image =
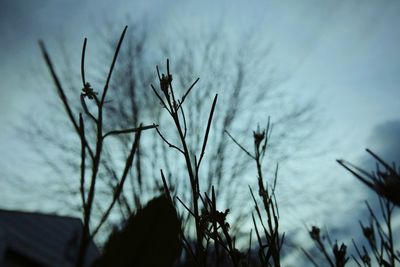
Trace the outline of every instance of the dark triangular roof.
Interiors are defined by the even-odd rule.
[[[0,248],[6,251],[11,251],[15,254],[22,255],[44,266],[73,266],[76,259],[82,232],[82,222],[80,219],[71,217],[20,211],[0,210]],[[94,243],[91,243],[88,250],[86,262],[88,266],[97,257],[99,253]]]

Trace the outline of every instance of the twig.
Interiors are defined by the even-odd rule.
[[[181,100],[179,104],[177,109],[179,109],[192,89],[194,86],[199,80],[199,78],[197,78],[188,89],[181,99]]]
[[[104,139],[108,136],[123,134],[133,133],[149,129],[157,128],[159,126],[155,124],[152,125],[142,126],[134,128],[130,128],[121,130],[116,130],[110,131],[103,135],[103,139]]]
[[[186,138],[187,130],[187,126],[185,114],[183,108],[183,107],[179,110],[181,110],[181,113],[184,125],[184,132],[183,136],[185,140]],[[179,105],[182,103],[178,100]]]
[[[79,131],[79,126],[75,119],[71,108],[69,104],[69,102],[65,94],[64,90],[56,73],[52,62],[48,54],[45,46],[43,42],[40,39],[39,44],[41,50],[47,66],[49,69],[54,82],[56,86],[57,92],[63,104],[66,111],[67,115],[73,126],[77,134],[79,134],[80,130]],[[85,144],[88,150],[89,154],[92,159],[94,158],[94,154],[87,141],[85,139]]]
[[[241,144],[237,142],[235,138],[226,130],[225,131],[225,132],[232,140],[235,144],[239,146],[240,149],[244,151],[247,155],[253,159],[255,159],[255,156],[254,156],[244,148]]]
[[[105,212],[103,213],[102,218],[101,218],[99,223],[93,232],[92,231],[91,238],[95,236],[103,224],[107,219],[116,201],[119,197],[123,189],[123,186],[130,170],[131,169],[135,153],[139,145],[140,138],[142,129],[139,129],[135,136],[135,139],[133,143],[131,148],[130,153],[126,161],[124,170],[120,181],[115,190],[112,201]]]
[[[87,107],[85,100],[85,96],[82,94],[80,95],[81,105],[82,105],[83,109],[85,112],[89,117],[90,118],[96,123],[97,123],[97,119],[94,116],[89,110]]]
[[[315,267],[319,267],[319,266],[314,260],[309,253],[302,248],[301,249],[302,251],[309,260]]]
[[[85,150],[86,152],[85,143],[85,135],[84,122],[82,116],[82,114],[79,114],[79,126],[80,130],[81,150],[81,165],[80,170],[81,168],[80,188],[81,198],[82,202],[82,206],[84,214],[86,213],[86,203],[84,190],[86,189],[84,188],[85,182],[85,161],[86,155]]]
[[[118,43],[114,55],[110,68],[105,85],[103,91],[102,98],[101,96],[100,106],[103,106],[108,89],[109,84],[114,67],[115,63],[119,53],[121,45],[123,40],[128,26],[125,26]]]
[[[205,134],[203,141],[203,144],[199,160],[197,164],[197,168],[199,168],[202,160],[204,156],[207,143],[208,139],[208,137],[211,126],[212,121],[215,108],[218,96],[218,94],[216,94],[213,101],[209,117]]]
[[[185,154],[185,152],[183,150],[176,146],[171,143],[167,140],[166,139],[161,133],[156,126],[156,130],[158,134],[166,144],[168,144],[169,147],[177,149],[177,150],[183,154]]]
[[[151,87],[153,91],[156,95],[157,97],[160,101],[163,107],[167,110],[170,115],[172,115],[171,111],[168,108],[165,102],[162,98],[158,93],[154,86],[153,85],[152,83],[151,86]]]
[[[184,203],[178,196],[176,196],[177,200],[181,203],[188,212],[195,218],[195,215]]]
[[[85,64],[85,52],[86,50],[87,38],[84,38],[83,48],[82,48],[81,65],[81,74],[83,86],[87,85],[86,84],[85,73],[84,62]]]

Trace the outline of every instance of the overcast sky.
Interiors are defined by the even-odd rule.
[[[316,98],[319,108],[318,115],[323,123],[317,131],[318,141],[315,146],[319,148],[330,147],[330,151],[316,159],[308,159],[297,163],[300,168],[317,170],[314,174],[292,180],[288,188],[297,192],[306,190],[314,198],[296,198],[296,194],[287,193],[287,197],[294,195],[292,200],[283,200],[292,204],[287,210],[291,220],[303,222],[313,218],[315,223],[325,223],[331,221],[332,206],[325,203],[337,203],[338,214],[344,214],[352,209],[351,203],[359,203],[364,197],[362,186],[335,163],[335,158],[345,158],[354,162],[364,162],[364,148],[368,147],[391,160],[399,161],[400,109],[400,1],[391,0],[361,1],[357,0],[343,1],[332,0],[282,1],[196,1],[173,0],[167,1],[112,1],[76,0],[1,0],[0,5],[0,127],[0,174],[5,175],[8,169],[19,167],[29,174],[31,166],[18,162],[22,148],[17,148],[19,143],[10,126],[29,108],[36,105],[40,106],[40,102],[29,87],[39,84],[33,74],[38,65],[43,66],[37,43],[38,39],[44,39],[51,52],[62,39],[66,46],[80,48],[83,37],[94,38],[97,27],[106,19],[124,28],[124,17],[128,14],[132,17],[146,17],[153,32],[163,32],[180,24],[190,25],[195,30],[221,22],[231,34],[244,35],[251,30],[272,46],[271,60],[281,73],[291,75],[284,85],[302,94]],[[1,194],[0,198],[1,208],[14,207],[12,194]],[[0,176],[0,184],[8,188],[5,178]],[[302,203],[301,209],[292,203]],[[340,215],[335,220],[343,220]]]

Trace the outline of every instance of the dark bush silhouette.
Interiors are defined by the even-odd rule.
[[[111,234],[101,257],[92,267],[121,266],[119,267],[135,266],[155,266],[163,267],[172,266],[180,252],[180,221],[174,207],[168,198],[162,195],[152,200],[143,208],[129,218],[122,230],[116,230]]]

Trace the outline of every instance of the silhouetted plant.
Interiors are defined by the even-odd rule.
[[[351,255],[357,266],[364,267],[378,266],[383,267],[394,267],[400,260],[400,251],[395,249],[395,244],[393,229],[393,211],[399,204],[400,177],[395,165],[391,166],[381,158],[370,150],[365,149],[377,162],[376,172],[369,172],[344,160],[337,160],[337,162],[373,191],[377,194],[379,205],[378,210],[374,210],[367,201],[366,204],[370,218],[368,224],[359,223],[365,240],[364,244],[357,244],[355,240],[352,241],[357,255]],[[347,255],[347,247],[343,244],[339,247],[336,242],[332,245],[329,235],[321,236],[319,227],[313,226],[309,233],[311,238],[314,242],[328,264],[333,267],[341,266],[345,266],[349,259]],[[309,252],[301,249],[314,266],[319,266]],[[330,244],[333,253],[331,255],[325,245],[325,240]],[[382,166],[384,170],[381,170]]]
[[[239,148],[247,154],[250,158],[254,160],[256,164],[258,184],[258,193],[261,199],[266,216],[266,225],[265,225],[262,213],[251,187],[249,187],[252,198],[255,204],[255,210],[263,231],[261,234],[253,212],[252,215],[253,224],[256,233],[259,247],[258,255],[262,266],[268,266],[281,267],[281,252],[284,240],[284,234],[280,237],[279,228],[279,215],[278,206],[275,195],[275,191],[278,172],[278,164],[276,167],[273,183],[270,187],[267,183],[264,187],[264,179],[262,167],[262,162],[267,150],[269,140],[271,135],[272,127],[268,118],[267,128],[262,130],[258,127],[256,131],[253,131],[254,154],[251,153],[235,140],[229,132],[225,131],[228,135]]]
[[[184,108],[184,104],[186,99],[199,79],[194,81],[179,100],[176,96],[172,84],[172,74],[170,73],[169,60],[167,60],[167,73],[161,75],[157,66],[157,73],[159,80],[159,91],[152,85],[152,89],[165,110],[168,112],[174,123],[178,136],[179,144],[174,144],[165,137],[158,128],[156,130],[162,140],[171,148],[177,151],[182,155],[186,165],[188,179],[190,180],[192,197],[192,207],[187,206],[178,196],[176,198],[183,206],[187,212],[191,215],[194,220],[196,233],[196,248],[192,249],[191,245],[184,238],[184,246],[189,256],[190,254],[192,264],[196,266],[217,266],[224,261],[225,255],[228,255],[233,266],[242,266],[246,261],[246,256],[235,247],[235,238],[231,236],[229,223],[225,220],[230,210],[220,211],[217,208],[217,198],[213,185],[211,188],[211,198],[205,191],[204,196],[200,191],[200,180],[199,173],[202,161],[205,154],[215,108],[217,100],[217,95],[215,95],[210,111],[207,124],[205,130],[201,148],[197,155],[189,150],[189,145],[186,139],[188,131]],[[210,252],[209,248],[212,241],[213,243],[212,252],[215,253],[215,262],[208,262],[210,258]],[[161,172],[165,191],[170,195],[168,186],[162,171]]]
[[[103,112],[110,81],[113,71],[127,27],[125,27],[117,46],[115,52],[107,77],[100,99],[97,94],[86,79],[85,74],[85,56],[87,39],[85,38],[82,51],[81,69],[81,73],[83,88],[81,94],[81,102],[85,115],[79,113],[79,123],[73,113],[70,105],[43,42],[39,43],[45,60],[55,84],[59,96],[63,104],[69,119],[80,139],[81,143],[81,161],[80,190],[83,212],[83,231],[80,244],[79,252],[77,256],[76,266],[83,266],[87,247],[89,243],[97,233],[107,219],[114,205],[119,198],[123,189],[124,184],[132,165],[133,159],[137,149],[142,131],[148,129],[155,128],[157,125],[143,126],[141,123],[139,127],[113,130],[105,132],[103,123],[104,121]],[[92,212],[92,207],[94,201],[99,170],[102,163],[102,149],[106,137],[130,133],[135,133],[135,137],[132,143],[129,155],[126,160],[124,169],[118,182],[114,188],[114,193],[111,201],[92,231],[90,231],[90,227]],[[95,142],[94,149],[88,139],[85,130],[84,116],[89,121],[96,130]],[[89,110],[86,103],[86,98],[94,102],[94,105],[97,109],[97,114],[93,115]],[[90,166],[91,170],[89,191],[86,192],[85,187],[87,166]]]
[[[328,234],[322,235],[320,228],[316,227],[317,226],[312,226],[311,230],[309,231],[309,235],[315,244],[320,253],[322,254],[326,264],[332,267],[344,267],[349,259],[347,252],[347,247],[343,242],[339,248],[337,241],[333,244]],[[302,248],[303,252],[313,265],[318,267],[319,266],[316,261],[311,255],[311,254]],[[330,247],[330,250],[327,246],[326,243],[328,243]],[[331,250],[331,253],[328,251]]]
[[[377,155],[367,148],[366,150],[377,162],[377,168],[376,172],[369,172],[350,163],[344,160],[338,160],[336,161],[350,172],[358,179],[379,195],[387,199],[397,206],[400,206],[400,171],[396,169],[394,162],[392,167]],[[382,170],[379,168],[381,165],[384,169]]]
[[[370,217],[369,223],[365,226],[360,220],[360,225],[364,237],[368,245],[368,249],[365,245],[358,245],[353,239],[353,244],[358,255],[352,257],[359,266],[376,266],[391,267],[396,266],[396,262],[400,264],[400,251],[395,249],[395,241],[392,226],[393,212],[396,207],[400,206],[400,171],[397,170],[395,164],[391,166],[381,158],[370,150],[365,149],[377,162],[376,172],[369,172],[346,161],[342,160],[337,160],[337,162],[377,194],[380,209],[378,214],[373,209],[367,201],[366,204]]]
[[[189,151],[189,147],[186,141],[187,133],[187,124],[184,109],[184,103],[189,94],[199,79],[196,79],[179,100],[176,96],[172,84],[172,74],[170,73],[169,60],[167,60],[167,74],[160,74],[158,66],[157,67],[157,73],[159,81],[159,91],[152,84],[151,86],[155,94],[165,110],[167,111],[173,121],[178,134],[179,145],[173,144],[164,137],[160,130],[156,128],[157,132],[163,141],[170,147],[177,150],[181,154],[182,154],[186,164],[187,174],[190,181],[192,197],[192,208],[187,208],[189,213],[193,215],[195,221],[196,239],[196,262],[202,266],[206,266],[206,257],[203,242],[205,235],[204,229],[201,224],[201,217],[199,205],[199,201],[201,197],[199,182],[199,170],[204,156],[211,124],[218,95],[215,95],[211,108],[207,125],[204,136],[202,148],[198,156]],[[157,93],[161,90],[161,94]]]
[[[395,242],[392,227],[392,215],[394,207],[392,203],[386,199],[378,196],[378,200],[380,205],[380,211],[384,222],[378,218],[376,213],[366,201],[366,203],[370,217],[369,223],[365,226],[360,220],[360,226],[364,237],[368,245],[368,249],[365,245],[358,245],[353,239],[353,244],[356,250],[357,255],[352,257],[359,266],[373,266],[375,265],[383,267],[392,267],[396,266],[396,262],[400,262],[400,258],[399,251],[395,251]]]

